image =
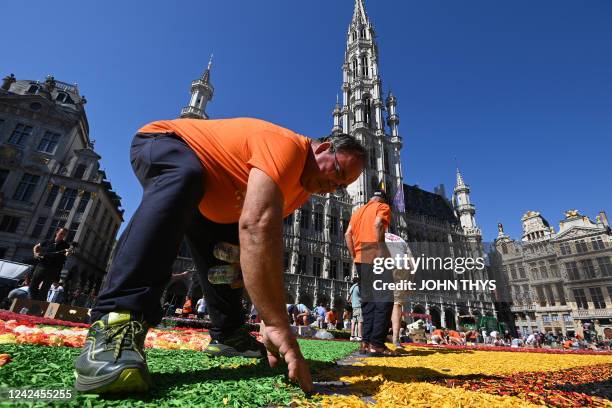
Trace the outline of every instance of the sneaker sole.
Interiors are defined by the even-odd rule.
[[[75,371],[76,380],[75,387],[78,391],[94,393],[112,393],[135,392],[145,392],[149,390],[151,381],[149,375],[140,368],[127,368],[117,373],[112,373],[105,376],[89,377],[80,375]]]

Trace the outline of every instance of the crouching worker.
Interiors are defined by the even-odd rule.
[[[140,129],[134,138],[131,149],[132,167],[143,188],[143,199],[117,244],[112,264],[91,316],[92,325],[82,352],[76,361],[76,390],[91,392],[147,391],[151,384],[143,347],[148,328],[159,323],[162,316],[160,297],[171,276],[171,266],[185,237],[198,271],[212,326],[210,330],[212,340],[206,352],[212,355],[267,357],[271,366],[276,366],[282,358],[287,363],[290,380],[297,381],[305,392],[313,389],[309,369],[288,323],[284,299],[282,219],[301,206],[312,193],[330,193],[356,180],[365,164],[365,150],[353,137],[341,134],[318,140],[313,140],[263,120],[240,118],[221,120],[182,119],[154,122]],[[220,241],[240,245],[240,256],[244,285],[265,324],[262,346],[245,330],[241,303],[243,291],[228,284],[212,284],[207,276],[210,267],[220,265],[213,253],[214,245]]]

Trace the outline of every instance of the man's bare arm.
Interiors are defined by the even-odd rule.
[[[263,339],[268,351],[268,361],[272,367],[276,366],[282,356],[287,364],[289,379],[299,382],[301,388],[306,392],[312,391],[313,385],[308,365],[302,355],[298,344],[289,326],[284,294],[282,262],[283,255],[282,226],[283,197],[279,188],[270,177],[257,168],[253,168],[250,173],[243,209],[239,222],[239,234],[241,247],[240,258],[244,282],[251,299],[257,308],[265,325],[263,332]]]
[[[268,326],[288,326],[285,303],[282,268],[283,253],[282,230],[282,220],[283,198],[281,191],[271,178],[258,169],[253,168],[250,175],[242,213],[239,222],[239,230],[241,249],[241,263],[245,286],[253,302]]]
[[[352,225],[351,227],[350,223],[345,234],[345,239],[348,250],[352,258],[355,259],[355,250],[354,246],[352,230]]]

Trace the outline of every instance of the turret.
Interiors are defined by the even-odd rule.
[[[201,77],[193,81],[191,85],[191,98],[188,106],[182,109],[180,117],[183,118],[204,119],[208,119],[208,116],[205,110],[207,103],[213,98],[214,89],[210,82],[210,78],[212,63],[212,56],[211,54],[207,68],[204,72]]]

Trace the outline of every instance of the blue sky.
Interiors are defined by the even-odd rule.
[[[598,0],[586,2],[561,0],[465,1],[366,0],[366,9],[377,33],[384,91],[390,87],[398,98],[399,128],[404,141],[402,156],[405,182],[430,190],[440,182],[450,191],[455,181],[455,157],[471,190],[477,218],[486,240],[496,237],[498,220],[512,237],[521,237],[520,216],[528,210],[538,210],[556,227],[566,209],[575,208],[592,217],[604,209],[612,219],[612,159],[612,1]],[[202,1],[4,2],[0,30],[5,48],[0,63],[0,76],[13,72],[20,79],[43,79],[48,73],[65,82],[76,83],[89,102],[86,107],[93,139],[108,175],[129,217],[138,205],[141,190],[129,167],[128,152],[132,134],[143,124],[156,119],[174,118],[188,102],[190,82],[201,74],[211,53],[215,53],[212,80],[216,93],[207,110],[211,117],[255,116],[275,122],[307,135],[318,136],[329,133],[332,124],[331,111],[341,84],[341,69],[347,29],[353,11],[353,0],[267,1],[232,0]]]

